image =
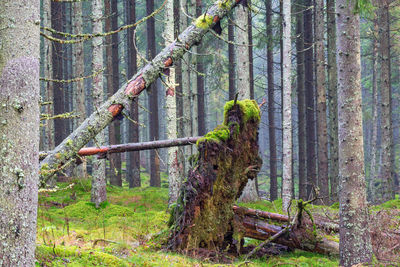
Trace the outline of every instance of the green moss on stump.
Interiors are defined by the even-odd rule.
[[[248,121],[253,120],[258,123],[260,120],[260,110],[255,100],[245,99],[246,100],[237,101],[235,105],[239,105],[240,108],[243,113],[244,119],[243,117],[243,122],[245,125]],[[234,100],[230,100],[232,101],[227,102],[224,107],[224,125],[226,125],[228,120],[228,112],[233,108],[234,104]]]
[[[201,138],[196,142],[197,146],[202,142],[211,141],[218,143],[221,141],[227,141],[230,136],[230,132],[228,127],[225,125],[219,125],[212,131],[208,133],[203,137]]]

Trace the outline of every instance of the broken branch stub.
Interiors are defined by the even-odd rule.
[[[203,36],[221,19],[227,15],[229,11],[235,7],[239,1],[233,0],[222,0],[214,3],[211,7],[207,9],[207,12],[196,19],[195,23],[186,28],[178,37],[176,40],[162,50],[155,58],[144,67],[93,113],[72,133],[47,156],[41,163],[41,168],[40,173],[42,182],[46,181],[67,164],[73,164],[74,160],[77,156],[78,151],[92,139],[120,114],[123,109],[129,110],[132,100],[156,80],[163,71],[182,58],[183,54],[195,44],[200,42]]]
[[[231,244],[239,244],[242,236],[236,236],[237,232],[233,223],[234,212],[232,206],[241,193],[247,183],[248,179],[255,179],[262,162],[258,154],[258,129],[260,118],[260,113],[257,103],[251,99],[236,102],[230,101],[225,106],[224,123],[197,141],[198,153],[194,166],[189,172],[188,179],[182,186],[176,206],[172,209],[170,221],[171,233],[168,244],[168,248],[179,251],[195,250],[201,248],[212,250],[223,251],[227,249],[236,249]]]

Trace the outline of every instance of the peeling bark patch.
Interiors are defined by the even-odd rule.
[[[139,94],[146,88],[146,84],[144,79],[143,79],[142,75],[139,75],[136,79],[128,83],[128,84],[125,90],[125,94],[127,95],[134,96]]]
[[[171,87],[167,89],[166,92],[166,96],[174,96],[175,94],[175,89],[172,87]]]
[[[168,57],[166,61],[164,63],[165,68],[166,67],[170,67],[172,65],[173,61],[171,57]]]
[[[121,104],[115,104],[111,105],[108,109],[108,110],[112,115],[113,117],[117,117],[120,113],[122,111],[123,107]]]

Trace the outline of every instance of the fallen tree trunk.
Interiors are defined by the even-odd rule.
[[[265,219],[280,222],[288,222],[290,218],[286,215],[279,214],[277,213],[273,213],[242,207],[237,206],[233,206],[233,209],[236,215],[243,215],[252,216],[252,217]],[[332,223],[318,220],[314,218],[314,223],[317,227],[326,231],[337,232],[339,232],[339,225],[335,223]],[[311,221],[307,222],[311,224]]]
[[[291,229],[271,242],[276,243],[289,247],[317,253],[332,255],[339,255],[339,243],[333,240],[328,239],[325,237],[318,236],[313,230],[312,226],[308,224],[302,224],[302,226]],[[257,219],[250,216],[235,216],[235,226],[242,231],[243,236],[260,240],[267,240],[276,234],[284,230],[286,226],[281,226],[269,224],[263,220]]]
[[[47,156],[41,163],[41,167],[40,174],[42,183],[46,181],[56,173],[61,170],[66,166],[74,163],[80,149],[92,139],[111,122],[116,118],[121,117],[122,109],[129,110],[132,100],[157,79],[162,72],[167,72],[169,67],[175,62],[182,58],[183,54],[189,50],[194,45],[200,42],[203,36],[214,26],[219,26],[220,20],[227,15],[229,11],[243,0],[223,0],[215,3],[207,9],[207,12],[196,19],[195,23],[191,25],[182,32],[175,41],[165,48],[150,62],[144,67],[132,78],[126,83],[112,96],[93,113],[72,133]]]
[[[115,145],[106,146],[98,147],[91,147],[83,148],[78,151],[78,155],[82,157],[85,156],[95,155],[98,154],[98,158],[106,158],[107,154],[128,152],[129,151],[137,151],[153,149],[163,148],[175,146],[180,146],[191,145],[195,144],[197,140],[202,137],[188,137],[184,138],[180,138],[169,140],[161,140],[148,142],[134,143],[130,143]],[[40,160],[44,159],[49,153],[43,152],[39,153]]]

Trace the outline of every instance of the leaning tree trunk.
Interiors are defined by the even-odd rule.
[[[40,93],[39,80],[39,49],[40,45],[39,32],[39,1],[13,0],[1,0],[0,5],[0,102],[0,226],[0,266],[33,266],[35,262],[34,254],[36,237],[38,166],[39,132],[39,97]]]
[[[199,152],[196,159],[197,163],[189,173],[188,180],[183,184],[176,206],[172,211],[170,220],[171,234],[168,245],[170,249],[181,251],[202,248],[217,250],[224,250],[234,243],[234,239],[239,241],[241,236],[235,236],[236,231],[233,221],[234,212],[231,207],[241,194],[249,179],[255,179],[262,162],[258,154],[258,126],[260,119],[259,108],[255,101],[248,100],[234,102],[230,101],[225,105],[224,124],[217,127],[214,131],[210,132],[204,137],[198,140],[197,144]]]
[[[236,1],[228,1],[221,3],[216,3],[207,9],[207,13],[203,14],[191,25],[183,32],[179,36],[172,44],[165,48],[150,62],[125,84],[111,97],[99,107],[96,110],[82,125],[71,134],[44,159],[41,164],[41,173],[42,181],[46,181],[67,164],[73,164],[77,152],[112,121],[121,115],[121,111],[125,108],[129,109],[131,101],[159,77],[160,73],[182,57],[183,54],[195,44],[200,42],[202,37],[232,9],[237,5]]]

